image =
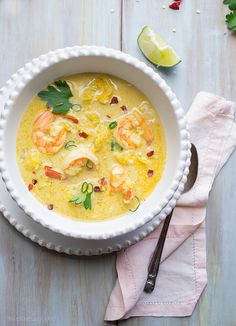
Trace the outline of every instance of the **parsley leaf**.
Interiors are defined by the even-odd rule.
[[[39,92],[38,95],[42,100],[46,102],[46,105],[53,108],[53,113],[65,113],[69,111],[73,106],[73,104],[69,102],[69,97],[70,99],[73,95],[67,82],[62,80],[56,80],[53,85],[49,85],[46,89]]]
[[[227,25],[230,30],[236,31],[236,12],[231,12],[231,13],[226,15],[226,19]]]
[[[233,11],[236,10],[236,0],[224,0],[223,3],[229,6],[229,9]]]

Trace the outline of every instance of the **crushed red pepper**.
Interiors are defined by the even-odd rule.
[[[170,8],[174,10],[179,10],[180,9],[181,1],[182,0],[174,0],[174,2],[173,2],[169,5],[169,9]]]
[[[154,171],[150,169],[149,169],[147,173],[148,177],[152,177],[154,173]]]
[[[93,190],[95,191],[93,192],[101,192],[101,188],[99,186],[95,186]]]
[[[88,136],[89,135],[85,132],[79,132],[79,136],[82,138],[87,138]]]
[[[150,150],[152,151],[147,152],[146,156],[147,154],[147,157],[150,157],[154,155],[154,150]]]
[[[49,209],[47,210],[53,210],[54,207],[53,204],[49,204],[47,208]]]
[[[118,102],[118,98],[115,96],[113,96],[111,100],[110,104],[117,104]]]
[[[125,112],[127,111],[127,107],[124,105],[122,105],[121,108],[122,111]]]
[[[33,188],[33,184],[30,183],[28,186],[28,190],[31,191]]]
[[[37,180],[35,179],[33,179],[32,182],[33,185],[36,185],[37,184]]]
[[[106,181],[105,177],[104,177],[100,179],[99,182],[100,184],[104,186],[105,185],[107,185],[107,179]]]

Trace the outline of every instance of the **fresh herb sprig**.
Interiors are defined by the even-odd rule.
[[[53,84],[49,85],[46,89],[39,92],[38,95],[43,101],[45,101],[47,106],[53,108],[52,112],[56,114],[65,113],[67,113],[71,108],[72,110],[74,106],[76,112],[80,110],[81,110],[81,106],[78,104],[74,104],[69,101],[69,99],[74,96],[73,95],[70,88],[68,84],[65,80],[57,80]]]
[[[90,183],[84,182],[81,187],[81,191],[78,195],[74,197],[69,200],[69,203],[73,203],[77,206],[81,204],[83,204],[84,207],[87,211],[88,209],[91,210],[92,208],[92,201],[93,185]]]
[[[226,20],[227,26],[230,30],[235,31],[236,31],[236,0],[224,0],[223,2],[226,6],[227,4],[230,11],[231,11],[230,13],[226,15]]]

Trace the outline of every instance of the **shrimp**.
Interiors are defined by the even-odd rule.
[[[88,168],[92,169],[95,165],[96,168],[98,164],[98,158],[86,148],[82,146],[80,146],[75,149],[68,154],[65,160],[65,166],[64,171],[67,175],[72,176],[74,176],[78,174],[86,164]]]
[[[56,116],[49,110],[45,110],[45,111],[41,113],[35,121],[33,127],[32,138],[33,136],[33,142],[42,153],[50,154],[54,154],[58,152],[61,148],[65,142],[66,136],[67,131],[65,127],[61,122],[56,120]]]
[[[59,170],[47,165],[44,166],[45,175],[50,178],[54,179],[63,180],[66,178],[62,171]]]
[[[149,146],[152,143],[153,139],[153,134],[150,126],[145,120],[142,114],[135,110],[134,112],[128,115],[127,115],[119,122],[117,131],[116,136],[117,141],[122,143],[126,148],[135,148],[139,146],[140,146],[143,137],[146,142]]]
[[[128,179],[126,170],[120,165],[116,164],[112,166],[110,174],[110,184],[111,190],[115,192],[119,192],[123,194],[124,201],[125,203],[129,203],[132,200],[133,196],[133,190],[131,186],[130,180]]]

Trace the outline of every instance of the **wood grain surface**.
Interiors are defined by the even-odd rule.
[[[180,12],[168,10],[168,0],[0,0],[0,86],[4,83],[15,70],[34,57],[53,49],[75,45],[101,45],[123,50],[145,61],[137,47],[136,38],[143,25],[150,25],[163,36],[179,53],[183,60],[177,67],[168,71],[158,70],[177,94],[186,111],[198,91],[205,89],[236,101],[236,36],[227,31],[224,20],[225,9],[221,1],[209,0],[184,0]],[[236,279],[236,258],[235,251],[236,211],[235,198],[236,180],[234,169],[236,162],[236,154],[234,154],[216,180],[211,194],[207,212],[207,254],[208,284],[191,318],[136,318],[114,323],[104,323],[103,318],[108,299],[116,278],[115,267],[115,255],[87,258],[72,257],[51,252],[34,244],[20,234],[1,217],[0,223],[0,326],[11,325],[23,326],[40,325],[65,326],[69,325],[90,326],[110,325],[145,326],[159,325],[172,326],[232,326],[236,325]],[[167,8],[162,9],[164,3]],[[195,13],[199,9],[201,14]],[[171,32],[174,27],[176,32]]]

